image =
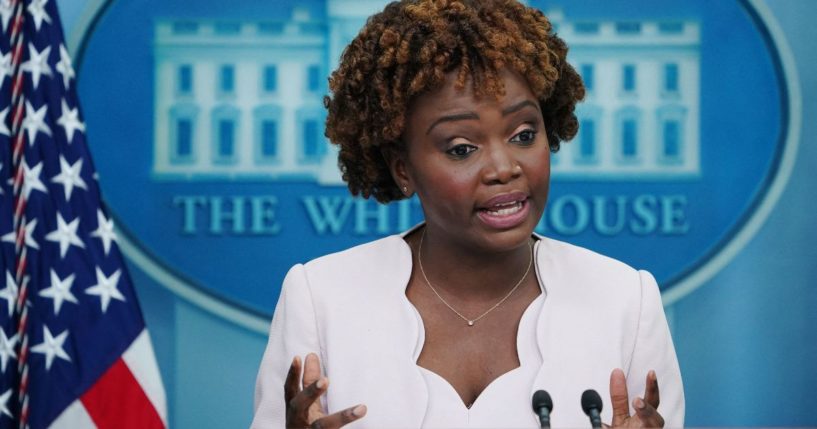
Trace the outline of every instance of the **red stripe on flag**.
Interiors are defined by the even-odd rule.
[[[150,401],[124,361],[120,358],[109,369],[80,399],[92,419],[99,429],[143,429],[164,428],[164,424]]]

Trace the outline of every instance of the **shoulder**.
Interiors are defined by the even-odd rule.
[[[303,264],[302,268],[303,278],[314,292],[323,292],[341,289],[346,293],[362,292],[372,285],[384,287],[393,285],[397,287],[404,276],[407,280],[411,270],[411,252],[401,235],[392,235],[334,253],[322,256]]]
[[[616,277],[623,276],[628,277],[637,275],[636,269],[621,261],[580,246],[545,237],[540,237],[537,259],[540,265],[545,265],[555,269],[559,267],[573,274],[591,274],[612,275]]]
[[[344,250],[319,257],[304,264],[305,269],[312,274],[316,274],[324,272],[331,272],[335,274],[354,273],[364,269],[378,266],[389,260],[397,258],[407,251],[410,256],[410,251],[400,235],[393,235],[358,245]]]
[[[541,236],[537,251],[537,267],[542,283],[549,294],[605,303],[607,307],[617,303],[627,307],[640,305],[645,287],[658,290],[652,275],[645,271],[640,271],[623,262],[582,247]]]

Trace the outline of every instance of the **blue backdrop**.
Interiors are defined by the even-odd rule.
[[[809,401],[817,385],[817,227],[814,223],[817,157],[817,107],[817,50],[811,17],[817,16],[817,1],[753,2],[768,13],[761,29],[745,2],[646,2],[609,2],[600,10],[596,1],[573,2],[564,12],[566,20],[627,19],[635,13],[653,18],[700,25],[700,37],[688,40],[699,71],[700,112],[701,170],[671,178],[574,181],[567,172],[555,180],[551,203],[572,195],[636,198],[643,194],[673,199],[684,218],[646,237],[626,231],[611,237],[591,228],[573,233],[563,223],[575,223],[576,210],[542,225],[545,232],[652,269],[667,287],[687,284],[690,293],[675,293],[666,307],[685,381],[688,426],[817,426]],[[168,395],[171,427],[246,427],[250,423],[255,375],[265,343],[264,323],[274,303],[284,267],[324,252],[405,228],[418,219],[418,208],[411,202],[382,215],[377,208],[343,200],[344,189],[322,174],[321,158],[330,155],[306,147],[303,154],[315,157],[315,169],[276,173],[274,185],[261,173],[237,179],[228,171],[215,175],[188,168],[195,160],[163,164],[158,155],[164,134],[176,139],[176,155],[186,155],[175,127],[161,124],[164,95],[184,93],[184,88],[162,87],[164,73],[179,73],[191,51],[179,50],[173,34],[189,35],[212,24],[209,17],[238,21],[261,13],[265,20],[303,22],[298,55],[306,57],[303,90],[316,97],[324,90],[323,78],[332,64],[320,52],[338,53],[310,36],[328,31],[313,19],[327,14],[322,1],[304,2],[298,10],[279,9],[280,16],[270,13],[267,2],[202,2],[58,0],[71,50],[81,64],[79,85],[91,145],[105,195],[120,222],[120,236],[151,332]],[[799,135],[796,157],[784,189],[755,234],[740,235],[780,167],[781,136]],[[322,120],[320,107],[308,104],[258,111],[258,116],[278,125],[291,107],[295,132],[310,140],[310,123]],[[739,252],[695,285],[687,274],[721,257],[729,243]],[[244,73],[240,63],[233,71],[216,70],[221,92],[247,84],[227,76]],[[299,222],[315,231],[315,240],[281,248],[299,233],[288,226]],[[339,222],[336,231],[322,210],[332,206],[341,214],[348,203],[348,222]],[[682,255],[663,265],[644,254],[645,247]],[[231,120],[230,109],[215,110],[206,116],[217,125]],[[770,32],[779,31],[786,48],[783,54],[769,47]],[[789,100],[779,79],[795,82],[799,103]],[[798,79],[783,75],[774,62],[789,59]],[[171,109],[177,124],[195,116],[176,104]],[[239,228],[230,216],[242,204],[247,223]],[[791,113],[804,117],[800,130],[786,129]],[[251,92],[269,91],[271,99],[290,89],[261,87]],[[211,30],[226,35],[244,31],[228,25]],[[285,65],[293,52],[271,52]],[[236,55],[252,59],[253,52],[240,45]],[[574,44],[576,55],[600,55]],[[220,251],[191,251],[212,246],[215,238]],[[195,52],[195,58],[227,54]],[[281,66],[268,73],[285,74],[287,66]],[[213,128],[212,134],[222,136],[223,128]],[[217,215],[227,220],[222,223],[211,221]]]

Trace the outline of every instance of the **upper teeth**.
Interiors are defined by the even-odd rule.
[[[499,204],[495,206],[488,209],[492,214],[501,215],[506,215],[514,213],[520,210],[522,206],[522,203],[518,201],[514,202]]]

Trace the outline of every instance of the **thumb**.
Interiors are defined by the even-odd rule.
[[[617,368],[611,373],[610,382],[610,391],[613,414],[612,426],[616,427],[624,424],[626,420],[630,417],[629,400],[626,381],[626,378],[622,370]]]

